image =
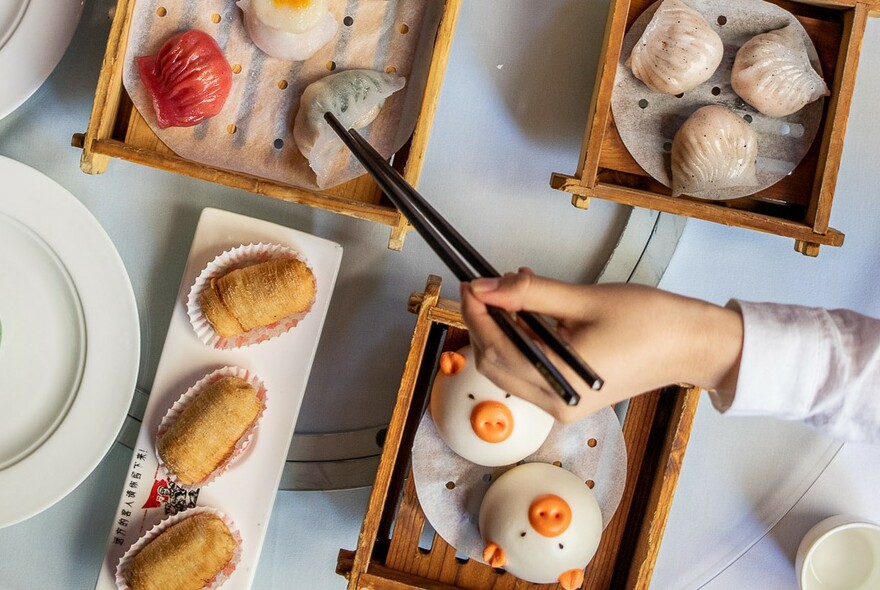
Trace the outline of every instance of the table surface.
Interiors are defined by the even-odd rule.
[[[70,136],[86,128],[109,25],[110,0],[87,1],[77,33],[60,66],[33,97],[0,123],[0,153],[33,166],[66,187],[91,210],[107,231],[126,265],[138,303],[143,344],[138,387],[150,390],[190,242],[201,208],[213,206],[276,222],[339,242],[345,249],[341,271],[296,431],[332,432],[383,424],[390,414],[415,318],[404,310],[408,293],[422,289],[428,271],[444,277],[446,295],[455,296],[457,284],[416,234],[410,234],[402,253],[387,251],[388,228],[114,160],[105,175],[87,176],[78,169],[79,150],[69,147]],[[454,225],[502,270],[528,265],[540,273],[571,281],[592,282],[608,257],[630,211],[596,199],[587,212],[572,208],[566,195],[547,187],[551,171],[572,172],[576,165],[608,4],[563,0],[497,3],[484,0],[464,2],[420,186]],[[796,588],[793,563],[798,542],[809,527],[828,515],[847,512],[880,522],[880,507],[873,501],[880,478],[880,459],[869,446],[837,444],[801,425],[764,418],[731,418],[718,415],[704,398],[697,417],[654,578],[653,588]],[[880,73],[871,60],[880,53],[880,28],[872,20],[867,30],[831,222],[848,235],[843,248],[824,248],[816,260],[797,255],[787,239],[690,220],[660,287],[723,304],[731,297],[849,309],[880,316],[880,302],[875,295],[880,264],[880,200],[875,197],[880,178],[875,155],[880,129],[871,98],[880,91]],[[131,451],[117,443],[90,476],[66,499],[26,522],[0,530],[0,590],[93,588]],[[337,549],[355,547],[369,489],[328,492],[278,492],[253,588],[343,588],[345,581],[334,573]],[[28,490],[6,490],[6,502]]]

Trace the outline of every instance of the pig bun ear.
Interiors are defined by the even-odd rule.
[[[483,560],[492,567],[503,567],[507,562],[507,557],[503,549],[496,543],[489,541],[485,546],[483,552]]]
[[[464,356],[457,352],[452,351],[448,351],[441,354],[439,363],[441,372],[446,375],[451,376],[455,375],[465,368],[466,360]]]

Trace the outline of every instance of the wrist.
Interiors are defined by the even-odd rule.
[[[721,307],[704,302],[697,315],[697,323],[691,343],[690,383],[702,388],[731,394],[735,391],[741,358],[743,337],[743,324],[742,317],[738,310]]]

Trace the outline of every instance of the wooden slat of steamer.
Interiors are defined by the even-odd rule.
[[[678,478],[693,419],[699,399],[699,390],[673,387],[642,395],[630,401],[623,427],[627,450],[627,476],[623,495],[615,515],[605,530],[597,553],[586,570],[583,589],[598,589],[647,588],[653,571]]]
[[[471,560],[459,562],[456,558],[456,549],[434,532],[431,548],[424,550],[418,547],[426,521],[426,517],[418,501],[411,472],[398,510],[394,531],[385,564],[389,569],[413,576],[418,579],[435,581],[451,587],[473,590],[505,590],[517,588],[536,588],[536,585],[525,583],[507,574],[499,572],[484,564]],[[559,588],[556,584],[547,588]]]
[[[827,117],[825,123],[825,132],[822,137],[819,159],[811,201],[807,214],[807,221],[813,225],[814,231],[824,234],[828,229],[832,202],[839,170],[845,134],[855,83],[859,60],[869,9],[866,4],[858,3],[853,10],[845,12],[844,26],[833,83],[831,85],[832,92],[827,109]]]
[[[109,158],[94,151],[94,145],[97,140],[109,137],[114,128],[121,98],[124,93],[122,86],[122,79],[125,51],[128,41],[128,32],[134,6],[134,0],[118,0],[98,81],[93,106],[86,133],[82,140],[82,152],[80,164],[82,171],[88,174],[99,174],[105,171],[109,162]],[[80,140],[79,136],[74,136],[75,143]]]
[[[461,0],[446,0],[442,18],[439,24],[424,91],[415,128],[407,146],[398,152],[401,156],[405,149],[405,164],[401,172],[404,177],[412,186],[417,187],[419,182],[425,159],[426,152],[438,105],[450,53],[453,36],[460,10]],[[390,249],[401,249],[404,236],[412,227],[404,216],[400,216],[398,223],[392,230],[391,243],[400,243],[399,248],[389,244]]]
[[[604,137],[611,117],[611,99],[616,72],[626,28],[624,22],[629,11],[629,3],[625,0],[611,0],[600,55],[595,84],[596,89],[593,93],[589,107],[586,129],[582,144],[578,167],[575,175],[582,185],[591,187],[595,184]]]
[[[591,192],[595,195],[607,200],[705,220],[722,224],[748,228],[776,235],[833,246],[843,245],[844,234],[830,227],[825,234],[816,234],[810,226],[804,223],[772,216],[756,212],[740,210],[717,205],[713,203],[683,198],[675,198],[603,183],[599,183]]]
[[[654,394],[655,400],[645,400],[647,406],[657,401],[651,420],[651,433],[647,441],[645,455],[641,464],[639,478],[622,549],[618,557],[611,588],[648,589],[653,574],[680,473],[701,393],[700,388],[670,388],[678,391],[666,391]],[[633,428],[639,427],[634,423]]]
[[[353,590],[359,588],[359,577],[368,571],[380,528],[384,527],[382,520],[387,510],[393,514],[394,506],[388,507],[388,492],[391,487],[401,443],[403,439],[415,385],[432,322],[427,319],[428,312],[436,303],[439,297],[440,278],[432,275],[428,280],[423,301],[417,319],[401,381],[397,401],[390,420],[376,477],[366,510],[366,516],[359,535],[356,552],[350,571],[348,589]],[[385,528],[390,525],[386,519]],[[402,476],[397,469],[398,477]]]
[[[122,141],[110,139],[94,142],[93,147],[94,152],[163,170],[166,170],[283,200],[310,205],[334,212],[388,225],[395,224],[400,215],[398,211],[372,204],[359,202],[325,193],[316,193],[267,180],[251,175],[200,165],[174,155],[162,155],[152,151],[133,147]]]
[[[491,577],[495,575],[488,566],[481,566],[491,575],[480,575],[471,568],[470,575],[464,575],[465,565],[456,560],[456,550],[435,533],[430,548],[425,550],[418,547],[426,522],[426,518],[419,504],[411,471],[400,503],[385,565],[390,569],[415,576],[419,578],[428,579],[463,588],[493,588]]]

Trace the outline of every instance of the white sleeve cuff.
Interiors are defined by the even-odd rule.
[[[771,415],[785,419],[802,419],[809,416],[817,385],[824,381],[818,373],[820,369],[822,322],[822,310],[811,308],[762,303],[758,304],[732,300],[725,307],[739,311],[743,318],[743,347],[736,390],[732,400],[716,393],[709,394],[716,409],[729,415]]]

